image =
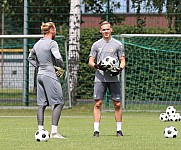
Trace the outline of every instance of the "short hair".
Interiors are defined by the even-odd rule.
[[[100,22],[100,29],[101,27],[102,26],[108,24],[112,25],[111,24],[111,23],[107,21],[104,21]]]
[[[49,29],[53,27],[54,29],[55,24],[52,22],[45,22],[47,23],[42,22],[41,29],[42,33],[45,34],[49,32],[51,30]]]

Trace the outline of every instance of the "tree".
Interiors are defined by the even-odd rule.
[[[171,30],[173,23],[176,31],[176,33],[181,33],[181,1],[179,0],[132,0],[133,6],[133,7],[137,9],[138,20],[140,19],[139,14],[140,16],[140,7],[141,3],[145,3],[145,5],[144,7],[148,10],[152,12],[153,11],[158,11],[158,13],[162,13],[163,11],[164,6],[166,6],[166,17],[168,20],[168,26]]]
[[[29,26],[28,31],[29,34],[36,34],[40,33],[40,26],[42,22],[52,21],[56,23],[56,26],[65,24],[68,25],[68,20],[67,22],[69,15],[70,3],[69,1],[61,0],[57,1],[49,0],[39,0],[37,1],[33,0],[29,0],[28,12],[28,16],[29,20],[28,22]],[[5,5],[4,10],[6,15],[7,13],[6,19],[5,21],[10,18],[14,27],[16,27],[16,30],[19,30],[19,34],[22,34],[23,32],[23,12],[24,12],[23,8],[24,4],[24,0],[3,0],[5,1]]]
[[[171,30],[173,22],[174,24],[174,28],[175,26],[176,33],[181,33],[181,1],[179,0],[161,0],[163,1],[156,0],[152,0],[153,6],[157,8],[160,11],[158,12],[162,12],[163,10],[164,3],[166,6],[166,16],[168,20],[168,25],[170,26],[168,26]]]
[[[142,19],[141,16],[141,6],[142,0],[132,0],[133,6],[132,4],[132,8],[135,8],[136,10],[137,22],[137,26],[140,28],[144,27],[146,24],[146,17]]]
[[[72,100],[73,104],[76,104],[76,93],[77,81],[78,73],[77,75],[79,68],[79,62],[80,44],[80,17],[81,13],[80,8],[80,0],[71,0],[70,9],[69,34],[69,54],[68,58],[69,70],[69,78],[70,84],[71,102]]]
[[[167,11],[167,16],[170,16],[170,19],[172,17],[172,19],[174,19],[175,29],[176,30],[176,33],[181,33],[181,1],[180,0],[167,0],[167,10],[170,10],[170,11]],[[170,6],[172,6],[173,9],[170,10]],[[172,3],[172,5],[169,5],[170,3]],[[174,15],[170,15],[174,13]],[[175,20],[174,17],[175,17]]]
[[[120,2],[115,2],[115,0],[83,0],[83,4],[85,4],[85,11],[86,13],[101,14],[101,18],[102,20],[106,20],[112,23],[113,24],[119,24],[125,19],[122,16],[114,14],[114,10],[120,8]]]

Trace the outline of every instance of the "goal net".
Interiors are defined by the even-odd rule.
[[[28,62],[27,58],[29,54],[29,52],[32,48],[36,41],[40,39],[43,35],[0,35],[1,44],[0,51],[0,56],[1,60],[0,65],[0,106],[36,106],[36,80],[37,70]],[[69,87],[68,78],[67,68],[64,75],[60,80],[62,86],[65,103],[65,107],[71,107],[71,103],[69,100],[69,95],[68,91]],[[55,40],[56,40],[59,46],[60,50],[60,52],[67,67],[67,43],[64,37],[65,36],[57,35]]]
[[[126,74],[122,73],[122,87],[122,100],[123,106],[125,110],[165,110],[168,105],[174,106],[179,110],[181,110],[181,63],[181,35],[172,34],[168,35],[164,34],[122,34],[120,35],[115,35],[114,38],[122,42],[124,45],[126,57],[126,66],[125,73]]]

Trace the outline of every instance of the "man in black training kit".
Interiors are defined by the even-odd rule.
[[[112,32],[112,28],[110,23],[106,21],[105,21],[100,24],[100,33],[102,34],[102,38],[94,43],[91,48],[91,51],[89,57],[89,66],[96,69],[95,75],[94,86],[94,94],[93,96],[95,101],[94,108],[94,132],[93,136],[95,137],[99,137],[99,129],[101,118],[101,107],[103,102],[104,96],[108,87],[114,106],[115,110],[116,130],[116,134],[119,138],[123,136],[122,127],[122,110],[120,84],[119,77],[121,72],[125,67],[126,64],[125,59],[125,55],[122,43],[112,38],[111,34]],[[118,71],[111,72],[113,71],[109,70],[100,65],[103,59],[108,56],[109,56],[119,61],[119,66],[115,69]]]
[[[64,105],[62,89],[59,79],[62,73],[61,70],[64,66],[62,57],[59,51],[58,45],[56,41],[54,41],[54,40],[56,33],[56,28],[54,23],[52,22],[48,22],[46,23],[42,23],[41,28],[41,30],[44,35],[43,39],[42,37],[38,42],[36,42],[32,50],[29,55],[28,59],[31,64],[35,67],[38,68],[37,83],[37,101],[38,109],[37,114],[38,130],[40,130],[44,129],[44,112],[46,107],[50,105],[52,106],[52,122],[50,138],[63,139],[64,139],[64,137],[58,133],[58,124],[60,117],[62,109]]]

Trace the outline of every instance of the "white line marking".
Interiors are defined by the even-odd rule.
[[[35,118],[38,116],[0,116],[0,118]],[[61,116],[61,118],[93,118],[93,116]],[[46,116],[44,117],[48,117],[48,118],[52,116]]]

